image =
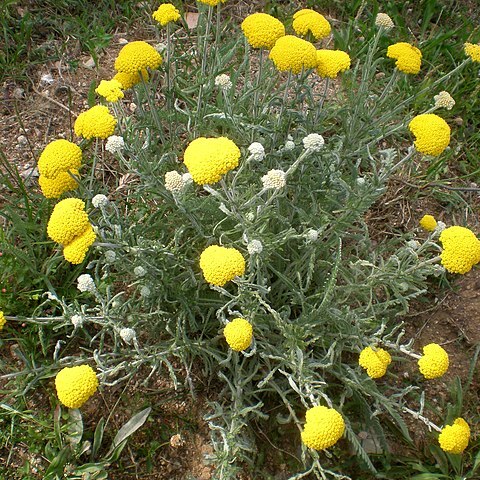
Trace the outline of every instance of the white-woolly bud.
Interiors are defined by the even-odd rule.
[[[134,268],[134,272],[133,270],[135,276],[140,278],[145,276],[147,272],[146,271],[142,266],[138,266]]]
[[[291,151],[295,149],[295,143],[291,140],[287,140],[284,146],[284,149],[287,151]]]
[[[266,175],[262,176],[262,181],[264,189],[278,189],[283,188],[286,184],[286,174],[283,170],[273,169],[266,173]]]
[[[123,137],[115,135],[111,135],[113,136],[108,137],[107,141],[105,145],[105,149],[109,152],[113,154],[121,152],[124,149],[125,145]]]
[[[376,17],[375,24],[378,27],[382,27],[386,30],[391,30],[395,26],[393,21],[390,16],[384,13],[378,13]]]
[[[75,315],[73,315],[70,320],[71,320],[72,325],[76,328],[75,329],[80,327],[82,326],[84,321],[82,316],[81,316],[77,314]]]
[[[108,198],[103,194],[96,194],[92,199],[92,205],[96,208],[98,208],[105,207],[109,202]]]
[[[110,264],[115,262],[116,258],[116,254],[113,250],[109,250],[105,252],[105,261]]]
[[[247,249],[250,255],[256,254],[260,254],[263,250],[263,244],[258,240],[251,240],[247,245]]]
[[[318,240],[318,235],[319,237],[318,231],[314,229],[309,229],[305,234],[305,238],[310,242],[314,242]]]
[[[140,290],[140,294],[141,296],[146,298],[150,296],[151,294],[151,290],[146,286],[142,286]]]
[[[452,109],[456,102],[455,101],[450,94],[446,91],[441,91],[439,94],[434,96],[434,103],[435,107],[440,108],[444,108],[448,110]]]
[[[316,152],[320,151],[324,145],[325,142],[323,137],[321,135],[314,133],[312,133],[303,138],[303,144],[305,149],[310,150]]]
[[[364,186],[366,182],[364,177],[357,177],[356,182],[359,187],[363,187]]]
[[[134,329],[130,328],[122,328],[119,332],[119,334],[123,341],[128,344],[131,344],[136,337],[136,333]]]
[[[413,239],[406,242],[407,246],[413,250],[417,250],[420,246],[420,244],[417,240],[413,240]]]
[[[89,292],[94,293],[97,291],[93,278],[88,274],[81,274],[77,279],[77,287],[79,291],[84,292]]]
[[[232,88],[232,83],[229,75],[225,74],[219,74],[215,79],[215,85],[226,91]]]
[[[165,174],[165,188],[169,191],[173,193],[177,193],[183,190],[185,183],[183,179],[183,176],[176,171],[170,171]]]
[[[253,159],[253,160],[260,161],[264,159],[265,157],[265,151],[263,145],[258,142],[253,142],[248,148],[248,150]]]

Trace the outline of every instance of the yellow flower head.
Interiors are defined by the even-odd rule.
[[[446,452],[453,454],[462,454],[468,445],[470,437],[470,428],[467,422],[462,418],[457,418],[452,425],[447,425],[442,429],[438,439],[441,448]]]
[[[451,273],[457,273],[464,274],[471,270],[472,267],[480,262],[480,241],[472,231],[467,228],[459,226],[453,226],[445,229],[441,234],[439,239],[442,244],[443,250],[441,254],[441,262],[445,269]]]
[[[420,152],[426,155],[439,156],[450,143],[450,127],[442,118],[435,114],[422,114],[414,117],[407,126],[416,138],[414,142],[416,149]]]
[[[137,72],[135,73],[117,72],[112,79],[118,81],[121,85],[121,89],[128,89],[142,82],[142,77],[146,83],[149,79],[148,71],[145,69],[141,71],[141,78],[140,73]]]
[[[124,94],[121,89],[122,89],[122,84],[117,80],[113,79],[111,80],[102,80],[98,86],[95,90],[96,93],[103,97],[109,102],[116,102],[121,99],[124,98]]]
[[[331,26],[324,16],[314,10],[308,9],[303,9],[296,12],[293,16],[293,28],[297,35],[306,36],[308,32],[311,32],[315,39],[318,40],[328,36],[331,32]]]
[[[85,205],[82,200],[74,198],[68,198],[57,203],[54,208],[50,217],[47,227],[47,233],[50,238],[56,242],[64,245],[64,256],[69,263],[78,264],[83,261],[88,249],[95,240],[95,234],[89,221],[87,213],[85,211]]]
[[[433,232],[437,226],[437,223],[435,219],[432,215],[424,215],[420,221],[419,222],[420,226],[425,230],[429,232]]]
[[[346,52],[339,50],[327,50],[323,49],[321,50],[317,50],[317,72],[321,77],[336,78],[339,72],[342,72],[350,68],[351,61],[349,56]]]
[[[468,42],[464,44],[464,50],[466,54],[467,55],[471,58],[473,62],[480,62],[480,45],[476,44],[468,43]]]
[[[6,323],[6,319],[3,311],[0,311],[0,329],[1,331]]]
[[[253,328],[251,324],[246,320],[242,318],[237,318],[232,321],[228,323],[225,327],[223,332],[226,340],[231,349],[235,351],[242,351],[247,349],[251,345],[253,336]]]
[[[233,141],[225,137],[211,138],[199,137],[191,142],[186,149],[184,153],[184,162],[190,174],[195,182],[202,185],[211,184],[218,182],[224,174],[238,166],[241,153],[239,149]]]
[[[162,62],[162,58],[155,48],[143,41],[135,41],[127,44],[121,49],[115,61],[114,67],[117,71],[131,74],[135,74],[148,68],[153,70],[159,67]]]
[[[390,58],[396,59],[396,67],[401,71],[408,74],[415,74],[419,73],[421,66],[422,53],[417,47],[405,42],[400,42],[388,47],[387,52],[387,57]]]
[[[343,435],[345,428],[345,423],[341,414],[334,409],[323,406],[316,406],[306,411],[306,423],[301,434],[302,442],[308,447],[317,450],[322,450],[333,446]]]
[[[391,357],[389,353],[381,348],[374,350],[370,347],[365,347],[361,352],[359,358],[359,364],[362,368],[366,369],[367,373],[370,377],[375,379],[384,376],[386,372],[388,366],[391,362]]]
[[[113,134],[117,121],[110,113],[108,108],[106,106],[96,105],[78,116],[74,124],[74,130],[76,135],[81,136],[87,139],[96,138],[100,138],[105,139]]]
[[[245,260],[241,253],[234,248],[229,248],[213,245],[206,248],[202,253],[200,257],[200,267],[203,273],[205,280],[210,284],[218,286],[223,286],[229,281],[233,280],[236,276],[242,276],[245,271]]]
[[[78,185],[77,181],[71,176],[69,172],[60,172],[56,177],[52,179],[46,177],[42,175],[39,175],[38,181],[43,195],[47,198],[58,198],[64,193],[76,189]],[[69,171],[74,175],[78,177],[80,172],[76,169],[73,169]]]
[[[38,165],[39,174],[50,179],[54,179],[59,173],[80,168],[82,161],[82,151],[77,145],[67,140],[60,139],[53,141],[46,146],[39,158]]]
[[[447,353],[440,345],[433,343],[423,346],[423,351],[424,355],[418,360],[418,365],[420,371],[426,379],[432,379],[440,377],[444,375],[448,369],[449,365],[449,358]]]
[[[99,382],[93,369],[87,365],[79,365],[81,366],[66,367],[56,374],[55,383],[58,398],[62,404],[69,408],[80,408],[97,390]]]
[[[219,4],[220,3],[225,3],[226,0],[198,0],[199,2],[209,6],[215,6]]]
[[[295,74],[299,73],[303,68],[306,69],[315,68],[317,65],[317,54],[314,45],[307,41],[291,35],[287,35],[278,39],[270,52],[269,57],[273,62],[279,71],[290,71]]]
[[[263,13],[254,13],[245,18],[241,25],[244,34],[249,44],[254,48],[260,48],[271,49],[279,38],[285,36],[285,27],[279,20],[270,15]]]
[[[159,8],[151,15],[155,20],[160,23],[161,26],[164,26],[171,22],[176,22],[180,18],[180,14],[177,8],[173,4],[167,3],[159,6]]]

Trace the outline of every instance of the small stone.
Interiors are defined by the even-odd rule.
[[[27,138],[23,135],[19,135],[17,138],[17,141],[20,146],[25,146],[29,143],[28,142]]]
[[[185,441],[181,435],[179,434],[174,434],[170,439],[170,445],[175,448],[181,447],[185,445]]]
[[[95,62],[93,58],[91,57],[89,57],[86,61],[82,63],[83,66],[88,69],[92,69],[95,68]]]
[[[18,99],[22,99],[25,98],[25,91],[24,89],[20,87],[16,87],[13,92],[13,94],[14,98]]]
[[[122,37],[118,39],[118,44],[121,45],[126,45],[128,42],[129,44],[128,40]]]

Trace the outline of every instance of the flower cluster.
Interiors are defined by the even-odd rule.
[[[73,409],[80,408],[97,390],[99,382],[93,369],[87,365],[79,365],[81,366],[66,367],[57,373],[55,380],[57,395],[61,403],[67,407]]]
[[[297,35],[305,36],[310,32],[316,40],[318,40],[328,36],[331,32],[331,26],[324,16],[314,10],[308,9],[303,9],[296,12],[293,16],[293,28]]]
[[[303,145],[306,150],[310,150],[315,152],[319,152],[323,147],[325,143],[323,136],[319,134],[313,133],[311,133],[304,137],[302,140]]]
[[[432,379],[440,377],[444,375],[448,369],[449,365],[449,358],[447,353],[440,345],[433,343],[423,346],[423,351],[424,355],[418,360],[418,364],[420,372],[427,379]]]
[[[161,26],[165,26],[171,22],[176,22],[180,17],[180,13],[176,7],[173,4],[168,3],[164,4],[161,4],[157,10],[151,15]]]
[[[90,223],[85,209],[85,205],[82,200],[74,198],[68,198],[56,204],[50,217],[47,228],[48,236],[54,241],[63,245],[63,254],[66,260],[74,264],[79,264],[84,260],[86,253],[95,240],[96,236]]]
[[[345,430],[345,423],[341,414],[334,409],[323,406],[316,406],[306,411],[306,423],[301,434],[302,442],[308,447],[317,450],[321,450],[326,449],[334,445],[342,436]]]
[[[39,177],[39,184],[43,194],[47,198],[58,198],[65,192],[75,189],[78,184],[69,172],[77,176],[79,175],[78,169],[81,167],[82,159],[82,151],[77,145],[69,141],[62,139],[50,142],[45,148],[40,156],[38,163]]]
[[[476,44],[468,43],[468,42],[464,44],[464,50],[466,54],[467,55],[471,58],[473,62],[480,62],[480,45]]]
[[[317,54],[314,45],[307,41],[291,35],[287,35],[278,39],[277,41],[271,50],[269,57],[273,62],[279,71],[289,71],[297,75],[302,69],[316,68],[317,64]]]
[[[285,27],[279,20],[270,15],[263,13],[255,13],[246,17],[243,21],[241,25],[242,30],[249,44],[254,48],[262,48],[270,50],[275,44],[277,40],[285,35]]]
[[[441,255],[441,262],[445,269],[451,273],[457,273],[464,274],[470,271],[472,267],[480,262],[480,241],[470,229],[459,226],[452,226],[443,230],[439,238],[443,248]]]
[[[199,184],[203,185],[216,183],[221,179],[224,174],[238,166],[241,153],[236,144],[231,140],[225,137],[211,138],[200,137],[194,140],[189,144],[184,153],[184,162],[194,181]]]
[[[388,366],[392,360],[390,354],[386,351],[380,348],[375,350],[370,347],[365,347],[361,352],[359,358],[359,365],[366,370],[368,375],[372,378],[376,379],[381,377],[385,375]]]
[[[433,216],[428,214],[423,216],[421,220],[419,222],[420,226],[425,230],[429,232],[433,232],[436,228],[437,226],[437,222]]]
[[[230,76],[227,74],[221,74],[217,76],[216,77],[214,82],[216,86],[220,87],[223,91],[227,91],[231,89],[233,85],[231,81]]]
[[[241,253],[236,248],[228,248],[216,245],[213,245],[206,248],[202,253],[200,257],[200,267],[203,273],[205,280],[210,284],[218,286],[223,286],[229,281],[233,280],[236,276],[242,276],[245,271],[245,260]]]
[[[142,77],[144,81],[148,81],[149,79],[148,71],[145,69],[143,69],[139,72],[132,73],[124,72],[117,72],[112,79],[118,81],[121,85],[123,89],[128,89],[142,82]]]
[[[110,136],[109,136],[105,145],[105,149],[109,152],[113,154],[121,152],[124,148],[125,144],[124,140],[122,136],[112,135]]]
[[[95,90],[96,93],[103,97],[109,102],[116,102],[121,99],[124,98],[124,94],[122,90],[122,85],[116,78],[111,80],[102,80],[98,86]]]
[[[96,105],[86,111],[81,113],[77,118],[74,124],[74,130],[76,135],[81,136],[87,139],[96,138],[100,138],[105,139],[113,134],[117,121],[110,113],[108,108],[106,106]]]
[[[221,3],[225,3],[226,0],[198,0],[199,2],[212,7],[217,5]]]
[[[251,324],[246,320],[242,318],[236,318],[227,324],[223,330],[224,336],[230,348],[235,351],[242,351],[247,349],[251,345],[253,336],[253,328]]]
[[[442,429],[438,439],[441,448],[446,452],[453,454],[461,454],[467,448],[470,438],[470,428],[467,422],[462,418],[457,418],[452,425],[447,425]]]
[[[162,58],[155,48],[143,41],[135,41],[125,45],[120,51],[115,61],[114,67],[117,71],[133,75],[148,69],[156,69],[162,64]],[[122,79],[117,78],[118,81],[123,85]]]
[[[0,311],[0,329],[1,331],[6,323],[6,319],[3,311]]]
[[[176,171],[170,171],[165,174],[165,188],[169,191],[173,193],[177,193],[182,191],[186,187],[187,183],[186,179],[180,174]]]
[[[265,189],[277,189],[283,188],[286,184],[286,174],[284,171],[277,169],[273,169],[268,171],[266,175],[262,176],[261,180],[262,180],[264,190]]]
[[[258,142],[253,142],[253,143],[249,145],[248,150],[252,159],[256,161],[262,161],[265,157],[265,152],[264,148],[262,144]]]
[[[415,137],[414,144],[417,150],[426,155],[439,156],[450,143],[450,127],[442,118],[435,114],[422,114],[414,117],[410,122],[408,127]]]
[[[440,108],[444,108],[448,110],[452,109],[456,102],[455,101],[450,94],[446,91],[441,91],[439,94],[434,96],[434,103],[435,107]]]
[[[351,62],[349,55],[345,52],[340,50],[328,50],[322,49],[317,51],[317,72],[321,77],[336,78],[338,74],[350,68]]]
[[[417,47],[405,42],[400,42],[388,47],[387,52],[387,57],[390,58],[396,59],[396,67],[401,71],[408,74],[418,74],[420,70],[421,66],[422,53]]]
[[[375,20],[375,25],[378,27],[382,27],[386,30],[391,30],[395,26],[393,21],[390,16],[384,13],[378,13]]]

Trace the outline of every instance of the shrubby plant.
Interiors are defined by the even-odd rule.
[[[412,341],[405,341],[400,317],[408,311],[410,302],[427,292],[427,278],[451,272],[463,274],[480,261],[480,243],[471,230],[454,226],[440,234],[435,221],[421,220],[430,233],[426,239],[414,232],[379,245],[372,243],[363,214],[385,194],[390,177],[407,165],[419,164],[443,153],[450,143],[450,128],[439,110],[451,106],[447,83],[478,58],[479,45],[467,44],[466,59],[451,71],[422,87],[414,75],[427,70],[420,47],[398,41],[391,18],[381,13],[373,23],[377,33],[353,57],[322,42],[332,28],[321,14],[307,9],[295,13],[291,33],[275,18],[258,13],[246,18],[240,26],[222,20],[220,2],[204,0],[196,36],[183,37],[182,20],[174,6],[164,4],[153,14],[168,48],[161,53],[144,41],[133,41],[122,48],[115,62],[115,79],[99,82],[97,104],[79,115],[74,126],[84,158],[70,142],[57,154],[55,141],[42,152],[40,187],[46,197],[59,199],[43,226],[51,240],[50,251],[81,267],[77,276],[78,295],[60,296],[55,278],[49,275],[44,300],[25,322],[75,338],[80,347],[75,355],[64,356],[58,343],[53,364],[35,369],[34,376],[57,376],[58,398],[75,398],[85,380],[68,372],[95,369],[101,386],[115,385],[147,370],[146,382],[165,366],[176,385],[183,380],[194,391],[193,367],[218,378],[222,385],[206,417],[212,432],[216,478],[229,479],[255,461],[254,420],[262,421],[275,414],[275,421],[297,427],[292,442],[301,446],[301,468],[290,478],[349,478],[331,459],[330,448],[338,456],[349,445],[365,468],[376,471],[358,436],[359,431],[372,431],[386,449],[384,418],[394,422],[408,440],[410,434],[402,416],[412,414],[432,428],[439,429],[416,408],[425,380],[443,376],[449,365],[448,353],[438,344],[426,345],[423,357],[412,350]],[[471,430],[463,418],[441,430],[439,447],[457,455],[467,448]],[[401,360],[419,363],[419,373],[405,386]],[[414,100],[428,91],[435,106],[419,109]],[[399,82],[412,82],[411,94],[395,87]],[[97,384],[90,378],[87,398],[94,393]],[[378,81],[378,70],[386,72],[387,82]],[[7,320],[14,321],[14,312],[6,312]],[[50,181],[48,192],[41,182]]]

